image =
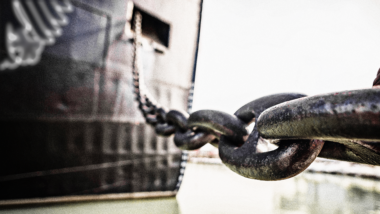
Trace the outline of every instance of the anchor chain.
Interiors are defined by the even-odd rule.
[[[240,108],[232,115],[224,112],[212,110],[201,110],[189,114],[174,110],[167,112],[154,100],[148,92],[143,82],[143,73],[140,65],[139,50],[141,35],[141,14],[136,12],[134,21],[135,35],[133,44],[134,48],[133,73],[134,91],[138,105],[147,123],[154,127],[157,134],[161,136],[170,136],[174,134],[174,142],[177,147],[183,150],[193,150],[198,149],[208,143],[218,147],[220,157],[223,163],[233,171],[245,177],[262,180],[279,180],[292,177],[302,172],[318,157],[376,165],[380,165],[380,89],[376,88],[341,92],[307,97],[303,94],[289,93],[276,94],[260,98],[248,103]],[[252,132],[248,134],[247,127],[255,121],[255,125]],[[276,149],[268,149],[267,143],[277,145]],[[378,81],[379,77],[374,82],[374,86]]]

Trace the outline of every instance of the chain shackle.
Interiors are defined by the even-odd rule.
[[[191,114],[188,123],[189,126],[195,126],[209,128],[221,134],[219,142],[219,155],[224,164],[233,171],[245,177],[261,180],[277,180],[289,178],[294,176],[305,170],[314,160],[318,155],[322,148],[324,143],[320,141],[301,140],[285,141],[282,140],[278,142],[279,146],[276,150],[267,152],[261,151],[257,148],[260,137],[256,125],[249,137],[247,135],[246,126],[250,123],[266,109],[280,103],[306,96],[299,94],[277,94],[275,95],[267,96],[253,101],[243,106],[233,115],[218,111],[206,110],[197,111]]]

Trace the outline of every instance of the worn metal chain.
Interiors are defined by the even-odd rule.
[[[212,134],[202,127],[196,130],[190,130],[187,124],[188,114],[174,110],[167,112],[157,103],[147,91],[143,82],[143,75],[141,63],[140,59],[139,48],[141,44],[141,27],[142,17],[140,13],[136,12],[134,20],[134,28],[135,32],[133,46],[134,55],[133,64],[133,77],[134,91],[139,108],[148,124],[155,126],[156,133],[161,136],[169,136],[175,133],[174,141],[176,146],[184,150],[192,150],[197,149],[209,142],[215,139],[214,135],[219,136],[217,133]]]
[[[380,89],[377,88],[339,92],[307,97],[303,94],[289,93],[276,94],[259,98],[243,106],[232,115],[223,112],[212,110],[199,110],[188,115],[175,110],[167,112],[154,101],[147,92],[142,83],[143,79],[139,59],[139,49],[141,34],[141,15],[136,12],[135,19],[134,57],[133,70],[135,93],[140,109],[148,124],[154,126],[157,134],[163,136],[169,136],[174,134],[174,141],[176,146],[183,150],[192,150],[197,149],[208,143],[218,147],[220,157],[224,164],[233,171],[245,177],[262,180],[278,180],[292,177],[303,171],[318,157],[376,165],[380,165]],[[271,143],[277,146],[275,150],[267,148],[265,139],[272,139]],[[247,127],[255,121],[255,125],[252,132],[248,134]]]

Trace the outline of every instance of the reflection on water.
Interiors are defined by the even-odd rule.
[[[275,200],[276,207],[279,213],[289,213],[299,211],[303,213],[380,213],[380,184],[378,181],[370,179],[354,178],[345,176],[322,174],[318,174],[304,173],[303,175],[293,179],[293,185],[288,187],[286,190],[280,188],[277,196]],[[289,189],[293,187],[293,191]]]
[[[361,213],[380,214],[380,182],[375,180],[328,174],[304,173],[294,178],[282,181],[266,182],[247,179],[235,174],[222,165],[188,164],[182,186],[176,198],[171,198],[144,200],[127,200],[71,203],[41,206],[30,206],[18,208],[0,208],[0,214],[5,213],[9,214],[28,213],[36,214],[53,213],[57,214],[70,213],[147,213],[179,213],[183,214],[204,213],[254,213],[265,214],[278,213],[282,214],[325,213],[339,214],[344,213],[352,214]]]
[[[336,175],[312,173],[304,173],[294,178],[281,181],[264,182],[244,178],[235,174],[224,166],[220,165],[214,165],[188,164],[183,184],[177,198],[182,213],[279,213],[283,214],[298,213],[332,213],[336,214],[345,213],[380,213],[380,182],[373,179],[367,179]]]
[[[180,213],[177,202],[175,198],[166,198],[164,199],[142,200],[126,200],[91,202],[72,203],[51,205],[45,206],[37,206],[31,207],[31,206],[20,208],[4,209],[0,209],[0,214],[25,214],[23,213],[32,214],[65,214],[78,213],[82,214],[86,213],[97,214],[141,214],[162,214],[160,213],[176,214]]]

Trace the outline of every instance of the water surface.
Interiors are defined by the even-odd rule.
[[[0,214],[18,214],[23,213],[40,214],[51,213],[55,214],[78,213],[112,213],[117,214],[121,213],[152,214],[156,213],[183,214],[212,214],[235,213],[239,214],[248,213],[271,214],[305,214],[323,213],[346,214],[366,213],[373,214],[380,213],[380,182],[376,180],[328,174],[308,173],[303,173],[293,178],[282,181],[258,181],[245,178],[234,173],[223,165],[190,164],[187,167],[182,185],[177,197],[145,200],[127,200],[105,201],[72,203],[4,208],[0,208]]]
[[[192,213],[261,213],[278,213],[282,214],[295,213],[346,213],[350,214],[359,213],[380,213],[380,182],[376,180],[345,176],[328,174],[310,173],[303,173],[293,178],[281,181],[260,181],[248,179],[235,174],[223,165],[214,165],[188,164],[185,174],[183,185],[177,197],[181,213],[185,214]]]

